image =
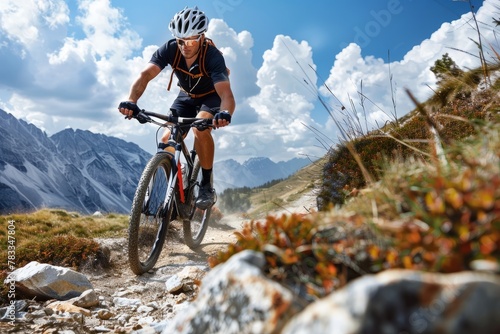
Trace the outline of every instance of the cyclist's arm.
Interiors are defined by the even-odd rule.
[[[220,96],[221,100],[220,110],[224,110],[228,111],[231,115],[234,113],[235,107],[235,101],[229,81],[220,81],[214,84],[215,89],[219,96]]]
[[[148,63],[148,64],[140,74],[136,81],[132,84],[129,95],[129,101],[136,103],[141,96],[144,92],[149,82],[154,78],[161,72],[161,68],[156,65],[152,63]]]

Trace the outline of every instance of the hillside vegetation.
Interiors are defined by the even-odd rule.
[[[45,209],[33,213],[4,215],[0,216],[0,278],[2,282],[13,269],[22,267],[31,261],[35,261],[80,269],[84,266],[100,268],[109,266],[108,259],[102,252],[101,248],[94,238],[103,237],[125,237],[128,224],[128,216],[124,215],[111,214],[104,216],[87,216],[63,210]],[[5,293],[0,293],[0,301],[3,305]],[[5,284],[2,289],[7,289]]]
[[[427,102],[420,105],[413,111],[400,120],[394,121],[381,128],[347,142],[343,142],[329,152],[328,159],[323,172],[324,179],[319,196],[320,208],[324,209],[330,204],[343,204],[351,193],[366,186],[371,182],[378,180],[384,172],[383,161],[397,156],[403,159],[413,158],[428,161],[434,158],[437,149],[444,145],[443,149],[448,150],[451,143],[476,135],[482,131],[480,126],[496,121],[500,110],[498,92],[500,85],[497,79],[488,89],[479,87],[483,74],[479,68],[442,81],[436,93]],[[498,65],[490,70],[498,71]]]
[[[439,85],[435,95],[423,104],[416,101],[416,109],[402,119],[395,120],[372,132],[342,142],[328,153],[322,174],[323,178],[318,199],[321,211],[306,215],[269,216],[263,221],[250,221],[238,235],[238,242],[209,260],[212,266],[225,261],[234,254],[245,249],[260,251],[266,255],[268,276],[299,291],[306,298],[321,297],[342,286],[354,278],[392,268],[403,268],[439,272],[454,272],[473,269],[482,264],[499,273],[500,255],[500,95],[499,66],[495,64],[470,71],[438,71]]]

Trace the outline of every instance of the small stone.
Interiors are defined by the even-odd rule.
[[[146,315],[152,312],[153,310],[154,312],[154,308],[142,305],[143,306],[140,306],[137,310],[137,312],[144,314],[146,314]]]
[[[36,310],[36,311],[29,313],[31,319],[42,318],[48,315],[49,314],[46,314],[45,310]],[[53,310],[50,309],[52,312],[53,314]]]
[[[175,275],[174,275],[167,280],[165,284],[166,285],[166,289],[168,293],[174,293],[182,289],[183,285],[183,284],[179,276]]]
[[[154,322],[154,318],[150,316],[148,317],[140,318],[138,321],[138,325],[148,325]]]
[[[73,298],[70,301],[75,305],[79,307],[86,308],[90,308],[98,305],[99,304],[99,300],[97,295],[93,289],[91,289],[84,291],[80,296]]]
[[[153,301],[149,303],[145,306],[153,307],[152,308],[156,310],[160,308],[159,304],[157,303],[159,302]]]
[[[188,298],[186,294],[182,293],[180,294],[179,294],[177,299],[176,302],[178,304],[185,302]]]
[[[147,287],[138,285],[134,285],[129,288],[129,290],[135,293],[142,293],[148,290]]]
[[[131,293],[130,291],[118,291],[120,292],[116,292],[116,293],[112,295],[118,297],[123,297]]]
[[[97,311],[97,317],[102,320],[108,320],[116,315],[113,314],[113,313],[108,310],[104,309],[100,309],[102,310]]]
[[[86,316],[90,316],[92,314],[89,310],[76,306],[69,302],[57,301],[48,305],[47,308],[51,308],[55,311],[73,313],[78,313],[82,314]]]
[[[134,299],[117,297],[113,299],[113,301],[114,305],[118,307],[127,307],[138,306],[141,304],[141,300],[137,299]]]
[[[47,307],[43,309],[44,313],[48,316],[50,316],[54,314],[54,310],[50,308]]]
[[[122,314],[117,320],[120,325],[122,326],[126,325],[131,317],[129,314]]]

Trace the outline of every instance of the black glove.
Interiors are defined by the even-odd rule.
[[[136,105],[138,104],[128,101],[124,101],[120,103],[118,109],[123,108],[128,109],[133,111],[133,116],[136,117],[141,111],[141,109]]]
[[[225,111],[221,111],[217,113],[216,113],[214,117],[214,122],[217,122],[219,120],[226,120],[229,124],[231,121],[231,114],[229,112]]]

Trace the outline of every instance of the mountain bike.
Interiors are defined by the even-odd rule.
[[[135,118],[141,123],[152,123],[160,126],[160,129],[166,127],[170,128],[170,137],[168,142],[169,152],[164,149],[166,145],[161,143],[158,146],[158,152],[149,160],[142,174],[134,196],[130,216],[128,234],[128,255],[130,267],[135,274],[140,275],[150,270],[156,264],[168,234],[171,222],[177,219],[182,220],[184,241],[189,248],[195,249],[200,245],[205,235],[210,217],[211,207],[202,210],[196,207],[195,203],[198,196],[201,179],[200,163],[194,147],[190,152],[184,138],[191,126],[202,131],[211,127],[212,120],[203,118],[186,118],[169,115],[163,115],[143,110]],[[151,117],[165,121],[165,123],[159,122]]]

